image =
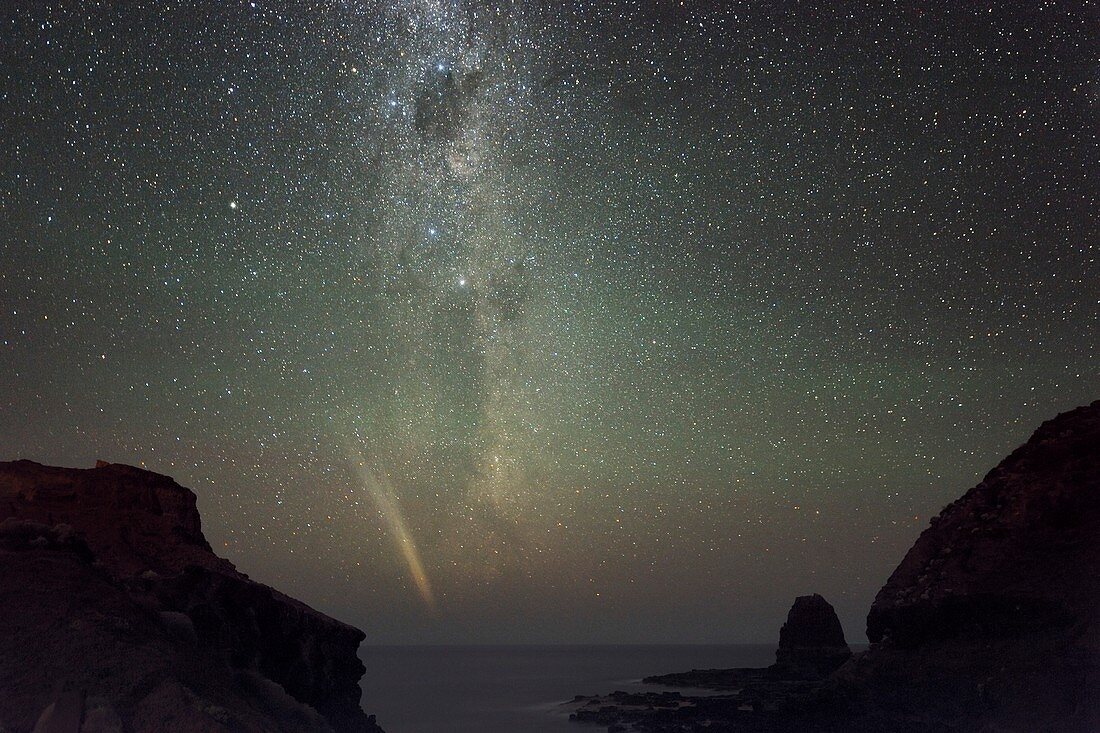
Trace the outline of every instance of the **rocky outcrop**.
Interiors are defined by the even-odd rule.
[[[851,652],[845,640],[843,630],[833,607],[819,594],[798,597],[790,610],[786,622],[781,627],[775,665],[771,668],[772,675],[783,678],[820,679],[833,672],[851,657]]]
[[[1095,646],[1098,640],[1100,604],[1100,400],[1044,423],[1027,443],[1008,456],[976,486],[934,518],[877,595],[866,620],[869,640],[907,648],[949,638],[1000,637],[1047,629],[1061,629]]]
[[[930,729],[978,730],[983,727],[1005,731],[1100,731],[1100,405],[1098,401],[1046,421],[1029,440],[992,470],[983,481],[935,517],[879,592],[869,612],[867,626],[872,649],[843,670],[837,679],[868,707],[927,720]]]
[[[709,687],[729,694],[701,697],[657,694],[576,699],[574,719],[600,723],[614,730],[661,732],[700,730],[819,733],[940,733],[1094,733],[1100,730],[1100,404],[1099,400],[1045,422],[1028,441],[993,469],[978,486],[944,509],[918,539],[876,597],[867,619],[871,649],[852,658],[823,680],[773,684],[788,663],[817,658],[805,649],[838,647],[843,635],[818,601],[797,601],[782,632],[777,664],[766,670],[699,670],[645,680],[672,686]]]
[[[70,525],[91,548],[99,564],[115,578],[127,578],[143,573],[173,576],[191,565],[232,575],[236,572],[232,563],[215,555],[202,533],[195,495],[168,477],[130,466],[99,461],[94,469],[86,470],[45,466],[29,461],[0,462],[0,521],[8,517],[38,522],[51,526],[60,523]]]
[[[851,657],[840,623],[832,606],[819,594],[797,597],[780,631],[775,664],[764,668],[701,669],[644,678],[645,683],[677,688],[713,690],[724,694],[702,696],[672,692],[629,693],[618,691],[608,695],[590,697],[578,696],[571,704],[570,720],[602,725],[613,731],[650,731],[654,732],[694,730],[779,732],[808,730],[816,714],[807,716],[803,712],[813,706],[822,681]]]
[[[823,679],[847,661],[852,655],[844,637],[843,629],[833,607],[819,593],[796,598],[780,631],[775,664],[765,668],[702,669],[643,678],[646,683],[675,687],[708,689],[720,691],[735,690],[760,692],[767,688],[767,697],[782,697],[788,689],[805,689],[804,685],[772,684],[810,682]]]
[[[193,493],[166,477],[128,466],[100,463],[93,470],[64,469],[20,461],[0,464],[0,729],[18,733],[77,719],[80,725],[64,727],[72,733],[98,731],[297,731],[375,733],[381,730],[359,707],[361,664],[356,653],[363,634],[237,572],[231,563],[215,555],[203,536]]]

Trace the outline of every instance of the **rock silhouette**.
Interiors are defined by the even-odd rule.
[[[958,730],[1090,732],[1100,730],[1100,404],[1099,400],[1046,421],[1029,440],[988,473],[983,481],[935,517],[878,593],[868,615],[867,632],[873,647],[838,675],[838,681],[866,707],[884,709]]]
[[[776,665],[766,670],[698,670],[646,679],[662,685],[711,688],[728,694],[700,697],[665,692],[578,699],[576,718],[606,725],[611,730],[658,733],[688,730],[770,733],[868,733],[887,730],[896,733],[1095,733],[1100,730],[1100,400],[1048,420],[976,486],[933,519],[877,595],[866,619],[870,650],[841,661],[843,633],[824,610],[827,602],[800,597],[784,625]],[[820,661],[844,662],[824,679],[797,681],[800,660],[812,661],[819,650],[837,650]],[[759,680],[785,676],[787,687],[763,684]]]
[[[798,597],[789,612],[786,622],[781,627],[775,665],[771,668],[773,675],[782,678],[819,679],[833,672],[851,657],[851,652],[845,640],[843,630],[833,607],[819,594]]]
[[[364,634],[245,576],[213,553],[203,535],[193,493],[164,476],[125,465],[100,463],[93,469],[67,469],[19,461],[0,464],[0,727],[10,733],[49,730],[84,733],[95,731],[204,731],[292,731],[378,733],[381,729],[359,708],[361,665],[356,652]]]

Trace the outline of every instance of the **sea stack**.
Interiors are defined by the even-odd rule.
[[[851,652],[845,640],[842,627],[833,607],[819,594],[797,597],[780,631],[775,663],[769,670],[772,676],[785,679],[821,679],[832,673],[851,657]]]
[[[0,464],[0,729],[9,733],[52,730],[80,733],[99,731],[255,732],[381,733],[381,729],[359,708],[361,665],[356,652],[364,634],[238,572],[230,562],[215,555],[202,533],[194,494],[168,477],[129,466],[101,462],[93,469],[56,468],[19,460]]]

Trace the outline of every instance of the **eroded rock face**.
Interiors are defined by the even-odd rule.
[[[203,535],[195,495],[168,477],[123,464],[110,464],[100,461],[94,469],[84,470],[45,466],[29,461],[0,463],[0,520],[9,517],[36,521],[50,526],[60,523],[71,525],[92,550],[98,562],[115,578],[125,578],[149,571],[161,575],[175,575],[190,565],[232,574],[236,570],[230,562],[216,556]]]
[[[841,670],[839,680],[877,709],[891,710],[959,730],[993,729],[1007,731],[1100,731],[1100,405],[1098,401],[1046,421],[1029,440],[992,470],[981,483],[943,510],[925,530],[880,591],[868,615],[869,652]]]
[[[887,641],[894,646],[912,647],[947,638],[995,638],[1056,629],[1096,646],[1100,611],[1100,405],[1098,401],[1045,422],[1028,441],[993,469],[978,486],[944,509],[918,539],[876,597],[868,616],[868,636],[872,643]]]
[[[819,594],[797,597],[789,612],[786,622],[781,626],[775,665],[771,668],[773,673],[783,677],[812,679],[824,677],[838,668],[851,657],[851,652],[845,640],[842,627],[833,607]]]
[[[375,733],[381,730],[359,707],[361,664],[356,653],[363,634],[237,572],[231,563],[214,555],[202,534],[194,494],[167,477],[127,466],[102,463],[89,470],[57,468],[20,461],[0,464],[0,727],[12,733],[29,732],[41,718],[79,701],[84,730],[157,731],[339,731]]]

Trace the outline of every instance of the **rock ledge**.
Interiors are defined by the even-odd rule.
[[[68,469],[18,461],[0,464],[0,729],[15,733],[46,729],[79,733],[164,730],[211,733],[278,731],[381,733],[374,720],[360,709],[358,681],[364,670],[356,652],[364,634],[239,573],[230,562],[215,555],[203,535],[193,493],[170,478],[130,466],[100,462],[92,469]]]

